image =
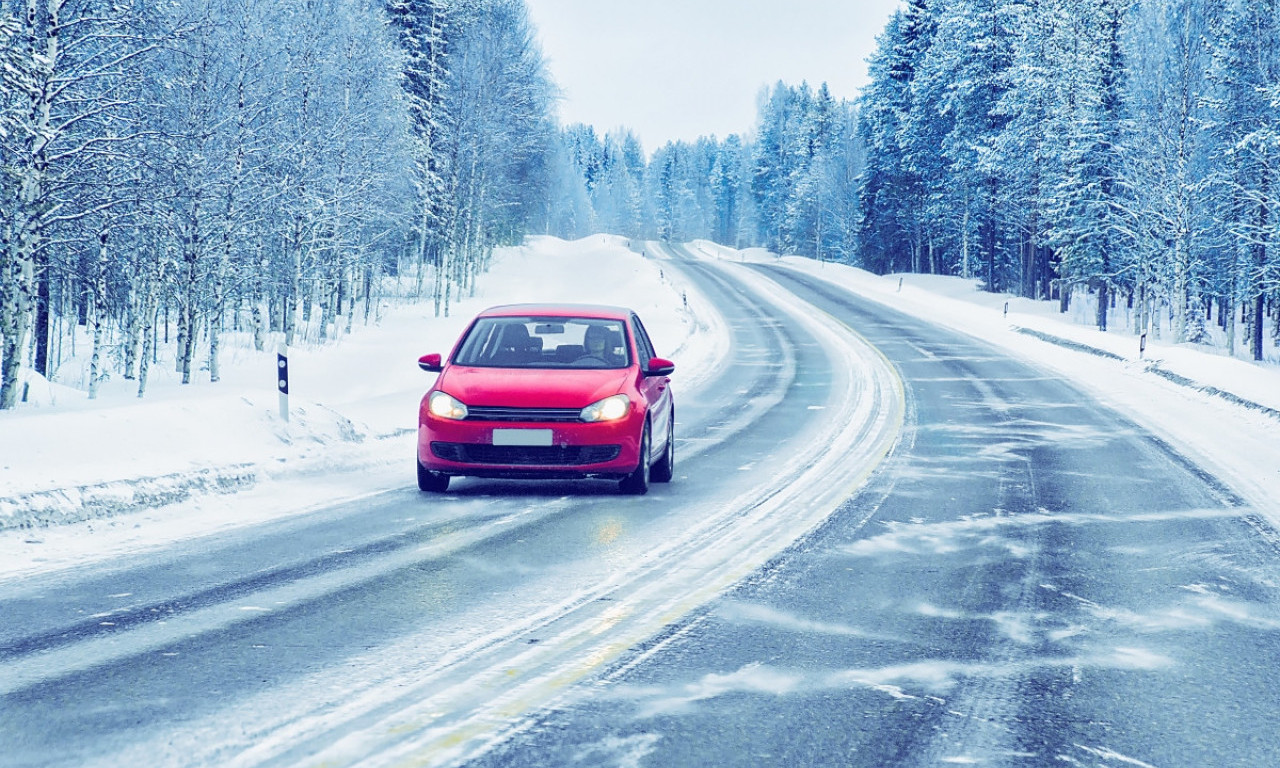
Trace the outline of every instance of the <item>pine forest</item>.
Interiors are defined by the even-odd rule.
[[[846,263],[880,274],[914,272],[969,277],[986,290],[1086,307],[1100,329],[1222,346],[1230,354],[1262,361],[1280,345],[1280,0],[907,0],[880,35],[867,86],[855,98],[836,98],[824,84],[778,82],[761,89],[752,131],[647,149],[629,130],[558,124],[554,84],[523,0],[173,0],[163,3],[91,0],[0,0],[0,409],[21,401],[21,371],[88,391],[110,376],[135,381],[140,398],[156,365],[170,366],[182,381],[217,381],[225,345],[322,344],[377,318],[386,301],[426,302],[441,316],[482,279],[494,248],[540,233],[573,239],[596,233],[680,242],[698,239]],[[82,372],[64,366],[73,357],[90,361]]]

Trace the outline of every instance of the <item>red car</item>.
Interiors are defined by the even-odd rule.
[[[446,362],[436,353],[418,359],[421,369],[441,374],[420,404],[417,455],[418,487],[425,492],[445,492],[452,476],[557,479],[603,478],[619,480],[622,492],[645,494],[651,481],[670,482],[674,468],[674,403],[669,381],[675,364],[658,356],[637,314],[625,308],[588,305],[521,305],[496,306],[479,314],[462,335]]]

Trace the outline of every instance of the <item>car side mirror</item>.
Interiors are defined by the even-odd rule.
[[[442,355],[438,353],[431,353],[423,356],[419,358],[418,363],[419,367],[424,371],[433,372],[442,372]]]
[[[676,368],[674,362],[661,358],[655,357],[650,359],[644,370],[644,375],[648,377],[670,376]]]

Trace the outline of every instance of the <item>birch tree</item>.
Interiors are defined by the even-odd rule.
[[[0,382],[0,408],[12,408],[16,401],[18,368],[22,365],[27,336],[34,324],[36,359],[42,362],[47,339],[49,261],[55,253],[51,238],[56,228],[70,230],[69,240],[84,236],[76,222],[86,221],[115,203],[94,191],[90,169],[111,157],[116,147],[133,139],[138,128],[125,120],[130,100],[121,90],[155,45],[142,34],[142,19],[120,7],[91,0],[26,0],[17,37],[24,61],[18,68],[25,103],[21,112],[10,115],[11,127],[1,135],[7,191],[4,244],[3,292],[0,327],[4,337]]]
[[[447,89],[450,96],[444,131],[445,205],[440,237],[443,249],[433,291],[436,312],[446,316],[456,295],[473,291],[477,276],[486,268],[493,246],[512,242],[544,207],[541,202],[550,185],[551,171],[549,161],[554,145],[554,125],[550,118],[550,103],[554,91],[523,0],[484,0],[473,5],[452,7],[446,44],[449,54]]]

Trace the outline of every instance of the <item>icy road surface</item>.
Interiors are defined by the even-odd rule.
[[[1255,766],[1280,764],[1280,689],[1273,683],[1280,650],[1279,548],[1275,531],[1225,487],[1150,434],[1075,389],[974,340],[869,304],[801,273],[757,266],[780,286],[863,333],[901,370],[909,400],[903,440],[868,488],[852,497],[820,529],[602,678],[583,698],[553,712],[473,765],[1080,766]]]
[[[618,495],[613,484],[461,481],[439,500],[402,487],[316,512],[137,557],[40,575],[0,586],[0,735],[0,765],[472,765],[479,766],[934,765],[1255,766],[1280,764],[1280,689],[1272,683],[1280,651],[1280,536],[1230,489],[1161,440],[1071,385],[974,339],[896,313],[797,270],[696,259],[679,248],[664,256],[721,311],[731,345],[714,380],[683,399],[677,370],[677,478],[639,498]]]
[[[731,345],[703,399],[677,396],[677,478],[642,497],[620,496],[614,483],[528,483],[461,480],[443,497],[420,495],[409,481],[395,489],[318,512],[175,546],[161,553],[41,575],[0,586],[6,619],[0,627],[0,730],[7,737],[0,763],[44,765],[252,765],[442,763],[476,753],[628,655],[761,566],[791,542],[817,526],[866,480],[899,435],[903,407],[901,385],[881,356],[850,330],[822,316],[811,317],[794,298],[761,293],[758,280],[730,281],[713,269],[691,263],[688,273],[721,309]]]

